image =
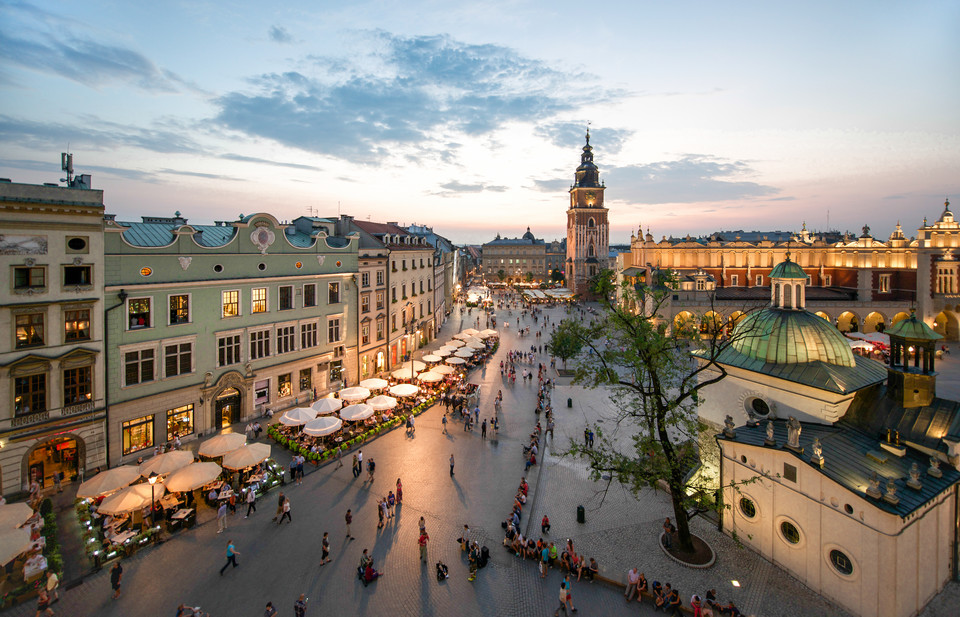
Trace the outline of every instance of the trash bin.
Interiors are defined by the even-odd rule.
[[[568,408],[572,408],[572,398],[568,398],[567,405]]]
[[[577,508],[577,522],[582,524],[585,523],[585,509],[583,505],[579,505]]]

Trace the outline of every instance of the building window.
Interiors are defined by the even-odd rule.
[[[329,282],[328,285],[328,304],[336,304],[340,303],[340,282]]]
[[[396,332],[397,328],[396,314],[392,314],[391,316],[392,330]]]
[[[731,275],[730,279],[731,281],[731,286],[735,286],[733,287],[739,286],[739,279],[738,275]]]
[[[30,313],[28,314],[16,315],[15,319],[16,329],[16,348],[23,348],[40,346],[44,345],[44,313]]]
[[[824,278],[824,286],[828,287],[832,286],[832,275],[825,275]]]
[[[427,283],[427,287],[428,291],[432,291],[432,282],[428,279]]]
[[[362,272],[361,275],[361,285],[364,287],[369,287],[370,283],[370,279],[369,272]]]
[[[785,479],[795,483],[797,480],[797,470],[796,466],[784,462],[784,469],[783,476]]]
[[[945,294],[952,294],[956,293],[955,283],[956,275],[953,269],[949,268],[938,268],[937,273],[937,289],[936,293]]]
[[[317,306],[316,284],[306,284],[303,288],[303,307],[312,307]]]
[[[290,310],[294,308],[293,290],[293,286],[281,286],[279,289],[279,310]]]
[[[128,313],[129,329],[133,330],[136,329],[148,328],[152,326],[151,307],[151,298],[133,298],[128,300]]]
[[[763,275],[757,275],[756,278],[756,286],[763,286]]]
[[[239,307],[239,291],[237,290],[222,291],[222,318],[230,318],[240,316]]]
[[[424,282],[425,281],[421,280],[419,282],[419,293],[423,294],[424,292]]]
[[[88,366],[69,369],[64,369],[63,374],[63,406],[69,406],[88,402],[92,400],[92,367]]]
[[[277,385],[277,390],[278,398],[282,398],[292,396],[292,375],[289,373],[285,374],[279,375]]]
[[[755,518],[757,513],[755,503],[748,498],[742,497],[739,502],[739,506],[741,512],[745,518],[751,519]]]
[[[164,345],[165,374],[167,378],[192,373],[192,342],[179,343]]]
[[[130,386],[150,382],[154,380],[155,355],[155,349],[142,349],[140,350],[124,352],[124,362],[125,386]]]
[[[801,537],[800,532],[796,526],[789,521],[782,521],[780,525],[780,531],[783,538],[785,540],[789,543],[794,545],[799,544]]]
[[[173,409],[167,411],[167,441],[171,441],[178,437],[192,434],[194,431],[194,406],[192,403]]]
[[[340,318],[328,318],[328,343],[332,343],[339,342],[341,333],[340,328]]]
[[[277,327],[277,353],[280,354],[291,352],[295,350],[295,342],[296,330],[294,326]]]
[[[63,286],[88,286],[92,285],[92,266],[65,266],[63,269]]]
[[[340,381],[342,377],[342,360],[334,360],[330,362],[329,377],[330,381]]]
[[[19,416],[37,412],[46,411],[46,393],[47,377],[44,373],[20,377],[16,377],[14,381],[14,407],[15,415]]]
[[[361,328],[361,345],[365,345],[369,344],[369,324],[364,324]]]
[[[16,267],[14,270],[14,288],[18,290],[35,289],[41,289],[45,288],[45,267]]]
[[[701,291],[705,290],[705,281],[701,279],[697,279],[696,282],[696,289],[697,291]]]
[[[122,427],[122,447],[124,455],[153,447],[154,442],[153,437],[153,432],[154,416],[150,415],[123,422]]]
[[[309,367],[305,369],[301,369],[299,373],[299,379],[300,391],[310,391],[312,388],[312,371]]]
[[[256,360],[270,355],[270,330],[262,330],[250,333],[250,360]]]
[[[407,288],[405,283],[404,282],[401,286],[401,298],[403,299],[407,299]]]
[[[235,334],[218,338],[218,366],[221,367],[239,363],[241,359],[240,353],[241,349],[241,338],[239,334]]]
[[[90,311],[87,309],[78,309],[64,311],[64,338],[65,342],[70,342],[90,340]]]
[[[169,311],[169,325],[175,325],[189,323],[190,319],[189,308],[189,295],[185,294],[179,295],[172,295],[168,297]]]
[[[879,293],[890,293],[891,274],[881,274],[879,277]]]
[[[384,310],[384,294],[381,290],[376,293],[376,310]]]
[[[306,349],[316,347],[318,343],[317,328],[317,323],[306,323],[301,325],[300,329],[301,335],[301,349]]]
[[[270,379],[258,381],[254,385],[254,401],[255,405],[259,405],[269,403],[270,399],[269,394],[269,387]]]
[[[251,290],[251,301],[252,299],[251,310],[252,313],[263,313],[267,312],[267,288],[255,288]]]
[[[384,272],[380,270],[379,269],[376,273],[376,286],[380,286],[384,285]]]
[[[377,319],[376,326],[376,330],[377,340],[380,341],[384,339],[384,319]]]
[[[770,412],[768,404],[763,400],[759,398],[753,398],[750,402],[750,409],[756,414],[760,416],[766,417]]]
[[[428,300],[427,309],[428,314],[432,314],[432,301],[430,300]]]
[[[832,549],[829,554],[829,560],[832,566],[841,574],[845,576],[851,576],[853,573],[853,564],[849,557],[840,550]]]

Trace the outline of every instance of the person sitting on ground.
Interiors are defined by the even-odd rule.
[[[659,610],[663,608],[665,600],[664,596],[664,592],[662,587],[659,581],[653,581],[652,592],[654,603],[655,610]]]
[[[560,561],[561,567],[565,568],[568,570],[572,571],[571,553],[564,549],[560,556]]]
[[[516,537],[517,533],[515,528],[512,522],[508,521],[504,541],[504,546],[512,547],[513,542]]]
[[[648,583],[644,573],[641,571],[637,585],[637,595],[638,601],[642,602],[643,594],[648,592]]]
[[[520,504],[525,505],[526,503],[527,499],[526,495],[521,492],[518,492],[516,499]]]
[[[627,583],[624,595],[627,602],[630,602],[635,595],[638,595],[637,585],[639,581],[639,570],[635,567],[627,572]]]
[[[518,531],[511,545],[512,551],[517,555],[523,557],[523,548],[525,544],[522,534]]]
[[[666,598],[667,604],[667,609],[672,616],[681,617],[682,613],[681,610],[682,602],[678,590],[672,589]]]
[[[539,554],[536,543],[532,539],[528,539],[526,547],[526,557],[536,559]]]
[[[372,557],[370,561],[364,570],[364,580],[368,583],[372,582],[384,574],[374,569]]]
[[[520,489],[525,496],[528,494],[528,485],[524,476],[521,480]]]
[[[718,612],[721,608],[717,601],[715,589],[709,589],[706,593],[705,598],[705,602],[706,606]]]
[[[368,549],[364,549],[361,557],[359,566],[361,571],[365,571],[367,566],[372,564],[372,557],[370,557],[368,553]]]
[[[742,613],[736,606],[732,600],[728,602],[728,604],[721,609],[720,613],[723,615],[728,615],[731,617],[741,617]]]
[[[702,611],[702,604],[700,596],[694,593],[690,601],[691,610],[693,611],[694,617],[701,617]]]

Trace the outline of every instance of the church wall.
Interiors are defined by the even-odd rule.
[[[724,512],[723,525],[725,533],[735,533],[744,544],[786,570],[814,591],[837,603],[855,615],[883,617],[909,617],[919,612],[949,579],[953,513],[953,492],[943,495],[926,509],[904,519],[873,507],[870,499],[852,493],[792,454],[780,450],[741,445],[722,440],[724,483],[741,482],[764,472],[770,477],[741,487],[738,494],[731,488],[725,489],[725,499],[730,508]],[[840,574],[829,561],[830,550],[841,550],[852,562],[855,567],[851,576]],[[780,524],[788,520],[800,530],[801,542],[792,546],[781,535]],[[745,517],[738,503],[742,496],[754,501],[757,513],[753,520]],[[784,462],[797,467],[797,482],[772,477],[783,472]],[[829,452],[825,452],[826,464],[830,464]]]

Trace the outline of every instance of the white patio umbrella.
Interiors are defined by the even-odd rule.
[[[434,351],[432,355],[438,356],[442,358],[447,356],[452,355],[453,351],[452,349],[444,347]]]
[[[418,380],[425,383],[435,383],[441,381],[444,375],[431,371],[422,373],[418,376]]]
[[[21,525],[34,514],[34,510],[25,502],[20,502],[16,503],[0,505],[0,533],[17,527]]]
[[[243,445],[243,446],[224,455],[222,462],[224,468],[236,471],[246,469],[258,464],[268,458],[271,452],[271,445],[262,443],[252,443]]]
[[[484,338],[493,337],[498,336],[498,332],[496,330],[490,329],[486,329],[482,331],[481,330],[480,335]]]
[[[863,336],[863,340],[873,343],[880,343],[886,345],[890,345],[890,338],[888,334],[880,332],[872,332]]]
[[[328,435],[336,432],[342,428],[342,419],[330,416],[328,417],[320,417],[304,425],[303,432],[311,436],[318,437]]]
[[[477,340],[472,340],[467,343],[466,347],[472,349],[483,349],[487,346],[481,341]]]
[[[454,354],[457,357],[464,358],[468,358],[472,356],[477,351],[468,347],[464,347]]]
[[[0,531],[0,564],[7,564],[15,558],[30,549],[32,545],[30,529],[25,528],[7,529]]]
[[[408,367],[395,370],[390,374],[396,379],[410,379],[412,376],[415,377],[417,372],[415,371],[411,372],[409,365]]]
[[[452,347],[457,348],[464,346],[464,342],[460,340],[450,340],[445,343],[444,346]]]
[[[376,411],[383,411],[391,409],[397,406],[397,401],[394,397],[383,395],[378,395],[380,396],[372,397],[365,402],[372,407]]]
[[[360,382],[359,386],[372,390],[376,390],[383,389],[389,386],[389,384],[386,380],[378,378],[370,378],[364,380]]]
[[[421,361],[415,360],[412,361],[413,367],[416,372],[420,372],[426,369],[426,364]],[[407,361],[400,365],[397,369],[400,370],[406,369],[408,373],[410,372],[411,362]]]
[[[343,389],[338,392],[338,396],[342,399],[349,402],[360,401],[370,397],[370,390],[364,387],[352,387]]]
[[[479,332],[478,330],[471,328],[469,328],[462,331],[463,334],[467,334],[472,336],[478,334]]]
[[[442,361],[443,358],[440,356],[432,354],[427,355],[423,356],[422,361],[430,363],[434,363]]]
[[[417,386],[410,384],[399,384],[390,388],[390,393],[395,396],[403,397],[414,396],[419,392],[419,388]]]
[[[461,357],[450,357],[445,360],[446,363],[450,365],[460,365],[465,364],[466,361]]]
[[[154,456],[143,463],[139,466],[140,475],[148,478],[152,472],[158,475],[164,475],[168,474],[194,462],[194,455],[191,451],[185,450],[174,450]]]
[[[279,420],[280,423],[289,426],[300,426],[311,420],[316,418],[318,414],[313,408],[296,408],[289,410],[283,414]]]
[[[104,499],[96,510],[101,513],[113,515],[126,513],[150,505],[152,497],[156,499],[161,498],[167,490],[162,482],[158,481],[154,484],[142,483],[128,487]]]
[[[454,373],[456,369],[450,366],[444,365],[439,365],[432,368],[431,372],[443,375]]]
[[[333,413],[340,410],[343,405],[343,401],[338,398],[324,398],[318,400],[311,405],[311,409],[317,412],[318,415],[323,415]]]
[[[340,418],[345,421],[352,421],[350,422],[360,421],[370,417],[375,413],[374,409],[369,405],[365,404],[354,404],[343,408],[340,413]]]
[[[198,453],[200,456],[211,457],[218,457],[238,448],[245,443],[247,437],[242,433],[226,433],[214,437],[201,444]]]
[[[174,472],[167,477],[164,483],[167,491],[172,492],[183,492],[190,491],[210,483],[218,477],[222,470],[220,466],[213,462],[198,462],[182,468]]]
[[[868,342],[862,340],[860,341],[854,341],[852,339],[849,343],[851,349],[857,349],[872,350],[876,347],[874,345]]]
[[[466,334],[465,332],[461,332],[459,333],[454,335],[454,339],[465,340],[470,338],[474,335],[470,334]]]
[[[845,332],[844,335],[849,338],[856,339],[865,339],[866,335],[860,332]]]
[[[124,465],[105,470],[80,485],[77,494],[78,498],[93,498],[114,492],[127,486],[140,477],[139,469],[131,465]]]

